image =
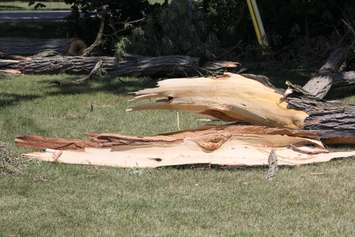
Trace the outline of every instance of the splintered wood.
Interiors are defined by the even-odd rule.
[[[355,156],[355,151],[347,152],[328,152],[313,132],[255,126],[242,126],[232,125],[228,126],[218,126],[154,136],[140,137],[115,134],[89,134],[90,141],[72,140],[26,136],[15,139],[18,145],[40,148],[51,148],[44,151],[24,154],[25,158],[61,163],[106,166],[121,167],[154,168],[173,166],[188,166],[199,165],[230,167],[251,166],[267,166],[270,152],[274,151],[280,166],[291,166],[322,162],[337,158]]]
[[[135,93],[134,101],[153,99],[153,102],[134,106],[127,111],[150,109],[176,109],[188,111],[227,121],[240,121],[259,126],[243,125],[235,125],[215,126],[160,135],[139,137],[116,134],[88,134],[89,138],[87,141],[74,139],[50,138],[35,136],[23,136],[16,139],[18,145],[40,149],[45,151],[25,154],[26,158],[62,163],[122,167],[156,168],[170,166],[191,166],[198,165],[235,167],[244,166],[267,166],[270,162],[269,158],[271,152],[273,158],[277,159],[277,165],[290,166],[324,162],[337,158],[354,157],[355,151],[339,152],[329,152],[324,146],[322,142],[352,144],[355,140],[355,128],[350,121],[354,120],[355,108],[350,106],[343,107],[333,103],[328,103],[310,98],[286,97],[274,89],[262,78],[245,77],[237,74],[226,73],[222,76],[215,78],[197,78],[171,79],[159,82],[157,88],[141,90]],[[316,130],[303,130],[311,127]]]
[[[223,76],[215,78],[203,78],[170,79],[159,82],[157,88],[147,89],[142,90],[135,93],[136,97],[132,100],[156,99],[155,102],[136,106],[127,110],[129,111],[151,109],[176,109],[188,111],[210,116],[216,118],[227,121],[244,121],[253,124],[264,125],[276,127],[297,128],[303,128],[307,113],[297,110],[287,108],[287,103],[281,94],[277,93],[274,89],[267,86],[260,82],[237,74],[225,73]]]

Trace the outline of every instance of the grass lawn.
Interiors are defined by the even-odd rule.
[[[272,182],[265,181],[266,170],[261,168],[226,170],[194,169],[160,169],[154,170],[101,168],[52,164],[37,162],[26,162],[21,169],[23,174],[0,176],[0,236],[264,236],[355,236],[355,159],[333,161],[325,164],[288,169],[282,168]],[[176,130],[176,112],[154,111],[126,113],[128,93],[148,85],[146,80],[125,78],[113,80],[108,83],[96,83],[89,87],[61,88],[50,86],[49,81],[58,79],[69,80],[75,76],[60,75],[62,76],[30,76],[8,77],[0,79],[0,140],[8,143],[15,152],[24,151],[12,145],[16,135],[33,134],[67,137],[82,137],[85,132],[118,132],[130,134],[150,134]],[[182,128],[190,128],[202,125],[193,114],[181,113],[180,117]],[[355,98],[347,98],[350,103]],[[90,112],[91,104],[94,109]]]

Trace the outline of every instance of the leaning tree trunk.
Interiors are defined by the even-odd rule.
[[[347,72],[341,72],[340,69],[346,60],[349,49],[339,48],[331,53],[326,62],[319,70],[315,77],[311,78],[304,86],[303,89],[313,96],[319,99],[328,98],[343,97],[347,95],[350,95],[355,92],[355,72],[351,71]]]

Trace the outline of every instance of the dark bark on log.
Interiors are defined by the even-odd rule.
[[[19,70],[25,74],[56,74],[60,73],[83,74],[88,74],[94,68],[98,61],[103,60],[103,68],[108,71],[112,71],[115,67],[117,63],[115,58],[111,57],[78,57],[72,56],[66,57],[59,56],[55,57],[35,57],[28,61],[18,61],[11,64],[2,69],[15,69]]]
[[[304,123],[304,129],[309,130],[317,130],[322,140],[325,144],[355,144],[355,105],[346,105],[334,102],[327,102],[304,96],[293,96],[295,95],[287,97],[288,107],[291,108],[305,111],[309,114]]]
[[[100,59],[103,63],[101,68],[111,75],[116,76],[177,76],[175,77],[183,76],[198,75],[199,71],[198,63],[198,59],[185,56],[173,56],[151,57],[128,56],[118,63],[115,57],[67,57],[58,56],[54,57],[35,57],[28,61],[15,61],[17,60],[8,61],[0,60],[0,69],[15,69],[19,70],[25,74],[55,74],[59,73],[80,74],[89,74]]]
[[[123,59],[114,69],[111,74],[114,76],[146,76],[157,77],[161,76],[174,77],[183,77],[195,75],[199,75],[198,59],[187,56],[168,56],[152,57],[130,56]]]
[[[206,72],[217,71],[227,69],[234,69],[240,65],[236,62],[210,62],[202,67],[200,67],[198,58],[194,58],[187,56],[175,56],[145,57],[128,55],[118,62],[115,57],[92,57],[70,56],[65,57],[61,56],[49,57],[34,57],[29,60],[0,60],[0,69],[15,69],[20,71],[25,74],[56,74],[60,73],[79,74],[89,74],[98,62],[102,60],[102,69],[112,76],[143,76],[160,77],[158,76],[173,77],[200,76]]]
[[[333,79],[335,75],[340,67],[344,62],[348,51],[342,48],[338,48],[332,52],[324,65],[320,69],[317,76],[314,77],[307,82],[303,88],[305,90],[317,98],[322,99],[325,97],[331,88],[333,83]]]

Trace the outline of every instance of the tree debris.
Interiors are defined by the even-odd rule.
[[[267,166],[270,162],[269,155],[273,150],[277,155],[277,164],[283,166],[291,166],[328,161],[332,159],[344,157],[351,157],[355,155],[355,151],[343,152],[328,152],[319,140],[300,136],[314,136],[311,132],[285,129],[271,128],[256,126],[217,126],[203,129],[189,130],[174,133],[143,137],[128,136],[117,134],[89,134],[90,141],[54,139],[30,136],[16,138],[17,144],[27,146],[41,148],[47,147],[46,151],[26,154],[23,156],[30,159],[36,159],[53,162],[75,164],[98,165],[120,167],[153,168],[172,166],[198,165],[231,167],[250,166]],[[275,162],[271,161],[275,167]]]

